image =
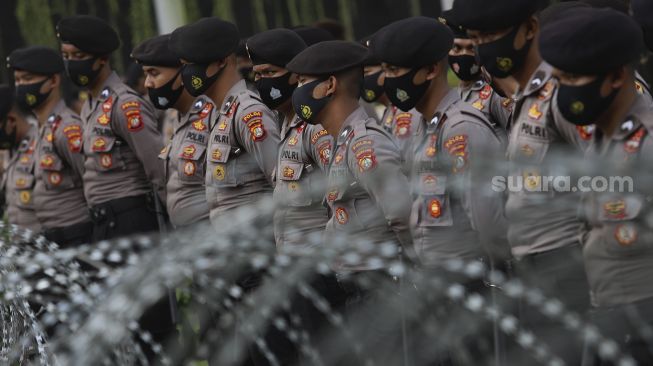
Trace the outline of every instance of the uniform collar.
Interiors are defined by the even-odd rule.
[[[245,80],[242,79],[232,86],[226,94],[224,100],[222,101],[222,105],[220,111],[221,114],[227,114],[232,106],[236,101],[238,95],[242,92],[248,90],[246,85]]]
[[[94,99],[89,92],[89,103],[93,110],[100,103],[104,102],[110,97],[112,93],[116,88],[118,86],[122,84],[121,78],[117,75],[115,71],[112,71],[108,78],[104,82],[102,86],[101,90],[98,96]]]
[[[54,123],[57,117],[57,116],[61,116],[66,108],[67,108],[65,103],[63,99],[60,99],[54,107],[51,113],[48,117],[46,121],[48,125]]]
[[[354,130],[356,123],[360,121],[364,121],[369,117],[362,106],[360,106],[352,112],[345,120],[340,129],[337,140],[337,144],[339,145],[345,142],[349,136]]]
[[[639,94],[636,94],[636,98],[630,109],[625,121],[618,126],[613,135],[611,140],[623,140],[627,138],[643,126],[650,131],[653,130],[653,120],[651,119],[653,116],[653,107],[646,102],[646,98]]]
[[[185,118],[191,115],[193,115],[201,112],[204,107],[210,100],[207,96],[203,95],[200,95],[194,100],[192,105],[188,112],[185,114],[183,118]]]
[[[523,93],[518,92],[517,95],[519,97],[523,97],[528,96],[536,92],[542,88],[552,77],[553,67],[547,63],[543,61],[538,67],[529,80],[525,89]]]

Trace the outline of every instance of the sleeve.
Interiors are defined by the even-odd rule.
[[[510,258],[510,248],[507,241],[507,221],[504,214],[504,193],[493,190],[492,180],[494,176],[505,176],[503,169],[505,169],[503,148],[501,142],[489,127],[480,122],[461,121],[443,130],[442,148],[450,167],[456,193],[461,198],[463,206],[474,228],[479,234],[482,244],[490,257],[494,260],[502,260]]]
[[[130,97],[128,94],[125,99],[121,98],[121,102],[114,107],[112,122],[115,133],[121,137],[129,146],[135,154],[137,158],[142,164],[148,178],[158,192],[162,202],[165,202],[165,183],[164,166],[162,160],[157,157],[164,146],[162,136],[157,128],[158,123],[152,106],[136,97]]]
[[[588,148],[591,137],[591,133],[588,133],[587,129],[577,126],[566,120],[559,110],[557,103],[557,88],[556,91],[552,98],[548,117],[550,118],[559,134],[562,139],[584,153]]]
[[[243,148],[254,157],[261,171],[269,182],[273,185],[272,178],[276,166],[280,139],[279,129],[276,116],[270,109],[260,103],[256,103],[244,107],[237,116],[234,127],[237,133],[236,137]]]
[[[408,179],[402,170],[401,160],[396,145],[385,135],[376,134],[363,136],[352,141],[348,148],[353,150],[348,152],[348,162],[350,170],[362,187],[373,199],[382,211],[390,228],[394,231],[404,250],[411,259],[415,257],[409,225],[412,204]]]
[[[495,123],[503,129],[506,130],[511,116],[514,102],[509,98],[504,98],[499,95],[495,92],[493,92],[491,97],[490,106],[490,116],[493,122]]]
[[[84,170],[84,155],[82,151],[82,147],[83,125],[79,117],[75,115],[70,115],[68,116],[64,116],[65,119],[61,126],[58,127],[55,133],[55,145],[60,157],[73,169],[76,175],[80,178],[83,176]]]
[[[326,171],[327,168],[330,161],[330,157],[333,150],[333,137],[320,125],[308,125],[306,128],[306,137],[304,140],[304,149],[314,162],[316,162],[322,171]]]

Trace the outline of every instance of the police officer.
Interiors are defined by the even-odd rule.
[[[44,231],[44,236],[62,246],[86,243],[90,241],[93,227],[90,219],[82,185],[82,179],[84,168],[84,157],[81,151],[83,128],[80,117],[67,107],[62,99],[60,90],[61,76],[64,66],[59,54],[51,48],[37,46],[14,50],[7,59],[8,65],[13,70],[16,86],[17,102],[33,112],[39,123],[39,133],[34,155],[34,175],[35,179],[33,197],[36,214]]]
[[[0,121],[2,125],[0,131],[0,140],[3,149],[8,149],[13,153],[3,177],[3,188],[5,192],[8,222],[38,233],[41,229],[35,210],[33,200],[34,178],[34,159],[38,130],[35,121],[30,121],[28,116],[15,104],[14,90],[7,85],[0,85]]]
[[[448,61],[451,69],[456,75],[460,81],[459,85],[457,89],[462,100],[470,104],[479,111],[483,112],[489,121],[498,125],[505,130],[507,130],[509,120],[512,108],[512,100],[509,98],[502,98],[484,79],[481,67],[477,62],[473,43],[468,37],[465,29],[456,23],[451,11],[445,11],[440,19],[444,24],[448,25],[453,32],[454,36],[453,46],[449,53]]]
[[[285,69],[285,65],[300,52],[306,48],[304,41],[294,32],[287,29],[279,28],[260,33],[247,40],[247,49],[253,64],[257,89],[262,100],[269,108],[278,111],[281,122],[281,139],[275,175],[274,199],[279,205],[274,215],[274,225],[275,237],[278,249],[290,251],[297,254],[308,248],[307,241],[311,233],[320,233],[324,230],[328,216],[323,204],[325,177],[324,172],[330,160],[330,154],[333,147],[333,139],[322,126],[309,124],[298,117],[292,107],[291,96],[297,85],[297,76]]]
[[[347,315],[380,295],[360,287],[356,279],[374,281],[383,276],[383,263],[372,258],[384,258],[379,252],[382,246],[401,247],[412,253],[412,242],[408,226],[408,219],[410,212],[410,199],[407,179],[401,170],[402,165],[398,150],[391,136],[381,129],[375,120],[366,115],[359,102],[364,62],[368,54],[367,49],[360,44],[342,41],[325,41],[309,47],[300,53],[287,65],[287,69],[299,75],[299,85],[293,94],[292,101],[293,107],[298,116],[311,125],[320,122],[336,141],[329,166],[326,199],[331,215],[327,224],[324,240],[325,245],[342,250],[332,266],[340,278],[347,297]],[[396,343],[389,343],[397,334],[396,330],[370,329],[371,343],[381,347],[374,349],[380,359],[385,355],[396,356]],[[349,256],[345,253],[351,250],[357,251],[358,255]],[[372,328],[377,328],[377,323],[371,320]],[[386,254],[392,259],[396,252]],[[367,314],[372,317],[382,314]]]
[[[370,53],[364,65],[363,101],[370,103],[378,100],[386,107],[379,121],[380,125],[395,138],[395,142],[398,146],[401,153],[402,160],[407,161],[407,156],[410,152],[417,128],[421,119],[421,114],[414,108],[407,111],[403,111],[393,104],[386,94],[384,88],[385,75],[381,66],[381,61],[372,53]],[[373,36],[364,40],[363,44],[369,48],[371,44]],[[408,176],[410,170],[410,166],[405,166],[405,172]]]
[[[237,69],[235,52],[239,41],[238,30],[234,24],[215,18],[204,18],[194,23],[178,28],[171,35],[169,46],[185,64],[181,73],[184,86],[192,96],[207,95],[213,103],[205,105],[201,113],[203,118],[209,123],[210,135],[207,154],[206,191],[212,222],[230,210],[255,203],[271,194],[272,190],[271,181],[275,166],[279,142],[279,133],[275,115],[259,98],[255,93],[248,90]]]
[[[168,47],[169,35],[161,35],[146,40],[133,49],[131,56],[141,65],[146,76],[145,83],[150,100],[155,107],[163,110],[171,108],[178,110],[179,118],[175,123],[172,139],[158,156],[164,160],[166,176],[166,204],[171,223],[178,228],[208,219],[209,213],[204,185],[206,166],[206,152],[209,139],[209,130],[208,121],[202,111],[206,108],[214,108],[212,102],[206,96],[193,97],[183,88],[181,77],[181,63],[177,57]]]
[[[632,180],[632,187],[617,187],[609,192],[587,192],[584,207],[589,231],[583,236],[583,257],[595,308],[593,317],[604,335],[617,341],[623,353],[633,356],[639,365],[653,364],[653,354],[649,348],[650,341],[641,330],[653,323],[653,293],[651,261],[653,257],[653,176],[651,168],[653,161],[653,104],[631,87],[635,79],[634,63],[638,60],[644,44],[641,30],[636,22],[626,15],[611,9],[576,8],[569,11],[543,28],[540,38],[540,51],[544,59],[553,66],[560,83],[557,99],[558,107],[572,125],[596,124],[596,128],[587,155],[591,173],[601,176],[629,176]],[[589,365],[609,364],[596,357]]]
[[[118,48],[120,43],[117,33],[104,21],[96,17],[80,15],[62,19],[57,26],[57,35],[61,43],[61,50],[68,75],[75,84],[89,89],[89,99],[84,105],[80,116],[85,123],[83,138],[83,150],[85,157],[85,171],[83,176],[84,190],[94,223],[93,240],[107,239],[138,232],[152,231],[158,229],[158,221],[153,202],[155,198],[152,194],[153,187],[157,190],[164,188],[163,166],[157,157],[162,147],[162,141],[151,104],[125,85],[111,68],[108,55]]]
[[[507,155],[510,163],[510,171],[507,183],[515,182],[508,188],[508,198],[505,210],[508,223],[508,239],[514,256],[518,258],[517,271],[529,286],[541,288],[546,295],[560,298],[571,311],[584,314],[589,304],[587,281],[580,260],[581,251],[579,238],[581,223],[577,215],[579,200],[578,193],[557,191],[548,177],[572,176],[574,163],[580,160],[593,132],[591,127],[576,127],[566,122],[557,109],[555,94],[558,83],[552,77],[552,68],[539,55],[537,44],[539,25],[536,1],[506,0],[496,1],[490,7],[482,0],[456,0],[453,9],[454,18],[467,32],[476,47],[481,64],[493,77],[514,79],[519,86],[512,115]],[[523,320],[545,343],[559,338],[564,329],[546,320],[537,309],[523,308]],[[572,341],[552,346],[552,351],[570,363],[578,363],[581,345]],[[525,363],[533,361],[522,360],[517,362]]]
[[[452,31],[444,25],[425,17],[412,17],[392,23],[378,31],[372,42],[372,50],[384,63],[386,93],[391,100],[405,110],[416,108],[422,116],[413,148],[410,152],[413,201],[411,227],[420,262],[430,268],[452,258],[475,260],[486,256],[481,242],[492,255],[505,260],[508,256],[505,240],[505,219],[503,215],[503,202],[501,193],[491,193],[490,179],[495,170],[480,169],[499,162],[503,148],[503,134],[500,128],[491,124],[482,114],[461,101],[457,91],[450,89],[447,83],[447,55],[453,42]]]

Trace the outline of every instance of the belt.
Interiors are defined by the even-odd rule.
[[[94,223],[99,223],[104,221],[108,218],[140,207],[153,205],[153,197],[149,194],[143,194],[143,195],[120,198],[89,207],[89,211],[91,219]]]
[[[49,228],[44,230],[43,234],[47,239],[56,243],[62,248],[63,248],[90,241],[93,228],[93,222],[83,222],[65,227]],[[76,239],[81,239],[81,241],[75,242],[70,242]]]
[[[527,255],[523,257],[517,261],[517,265],[524,264],[533,264],[551,261],[557,261],[558,259],[563,258],[567,261],[577,255],[581,255],[581,248],[579,244],[575,244],[573,245],[567,246],[542,252],[535,253]]]

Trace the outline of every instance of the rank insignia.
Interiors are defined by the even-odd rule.
[[[223,120],[224,121],[221,121],[217,128],[218,128],[219,131],[225,131],[227,128],[227,121]]]
[[[97,118],[97,122],[101,125],[108,125],[110,122],[110,118],[107,113],[103,113]]]
[[[545,85],[540,91],[538,96],[538,100],[539,99],[544,101],[549,99],[550,98],[555,87],[555,85],[553,81],[549,80]]]
[[[112,167],[113,163],[113,159],[111,154],[101,154],[100,157],[100,164],[102,167],[107,169]]]
[[[434,218],[439,218],[441,215],[441,204],[439,200],[437,199],[433,199],[429,201],[429,206],[428,204],[429,212],[430,216]]]
[[[483,103],[480,99],[478,100],[477,100],[472,104],[472,108],[473,107],[478,110],[481,111],[484,109],[484,105]]]
[[[56,186],[60,185],[62,181],[62,177],[60,173],[58,172],[50,172],[48,175],[48,180],[51,185]]]
[[[43,156],[40,162],[41,167],[44,168],[51,168],[54,164],[54,158],[50,155],[49,154]]]
[[[292,136],[288,141],[288,146],[295,146],[298,142],[298,138],[296,136]]]
[[[51,132],[47,134],[46,137],[46,141],[50,143],[53,141],[53,135]]]
[[[207,127],[203,120],[200,119],[200,120],[193,122],[192,125],[194,129],[201,132],[201,131],[205,131],[207,128]]]
[[[634,224],[625,223],[627,224],[621,224],[616,226],[615,231],[615,238],[621,246],[629,246],[633,244],[637,239],[637,231]]]
[[[349,219],[349,216],[345,208],[341,207],[338,207],[335,211],[334,216],[336,220],[340,225],[346,225]]]
[[[192,161],[188,160],[190,161],[185,161],[183,167],[183,171],[186,176],[191,176],[195,174],[196,169],[196,165],[194,161]]]
[[[213,176],[215,180],[221,181],[225,179],[225,170],[224,165],[220,164],[215,167],[213,171]]]
[[[533,118],[531,119],[539,120],[542,115],[542,113],[539,109],[539,105],[537,103],[533,103],[529,109],[528,112],[528,117]]]

